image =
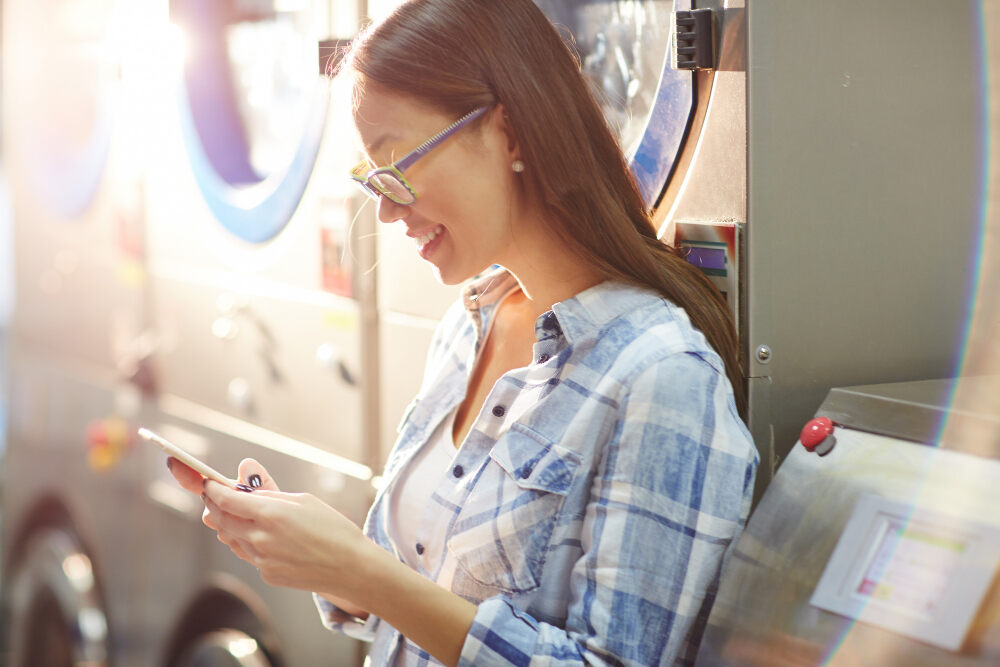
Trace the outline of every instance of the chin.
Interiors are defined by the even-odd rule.
[[[431,264],[436,281],[445,286],[456,286],[460,285],[482,273],[484,270],[457,270],[453,268],[441,267],[435,264]]]
[[[445,286],[454,286],[459,285],[472,276],[460,277],[450,272],[442,272],[436,265],[433,270],[434,276],[438,283]]]

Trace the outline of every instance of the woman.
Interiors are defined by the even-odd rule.
[[[205,523],[270,583],[315,591],[322,618],[329,627],[372,641],[372,664],[485,665],[538,662],[646,665],[692,663],[726,554],[747,518],[757,457],[740,415],[743,403],[735,337],[722,299],[703,276],[658,240],[621,153],[571,54],[553,27],[530,0],[412,0],[356,40],[341,74],[355,77],[355,122],[368,159],[350,175],[377,200],[380,221],[401,223],[446,285],[470,280],[462,300],[444,317],[431,348],[422,388],[406,416],[363,533],[334,510],[308,495],[282,494],[257,461],[242,462],[240,479],[259,474],[263,486],[252,493],[232,492],[215,483],[204,483]],[[173,472],[185,487],[201,493],[202,481],[188,469],[174,462]]]

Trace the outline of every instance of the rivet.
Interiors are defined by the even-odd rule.
[[[767,363],[771,360],[772,356],[772,352],[770,348],[766,345],[762,345],[758,346],[756,350],[756,357],[759,363]]]

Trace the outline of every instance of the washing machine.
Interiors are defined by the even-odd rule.
[[[115,558],[115,549],[127,552],[141,542],[135,496],[138,468],[130,461],[112,475],[107,462],[124,457],[128,439],[121,424],[142,411],[142,396],[130,346],[144,326],[144,270],[142,260],[142,182],[136,166],[140,160],[129,130],[134,103],[125,70],[131,47],[129,21],[146,4],[46,0],[3,3],[3,107],[5,166],[10,189],[15,241],[16,303],[9,339],[9,421],[3,467],[3,637],[7,665],[52,664],[74,660],[101,664],[110,658],[114,633],[132,630],[135,607],[128,603],[110,607],[108,599],[128,598],[128,585],[140,575],[136,563]]]
[[[934,2],[781,2],[731,0],[582,2],[537,0],[559,27],[573,36],[584,69],[596,86],[663,240],[681,249],[725,295],[736,325],[748,399],[747,422],[760,455],[755,498],[760,499],[781,459],[793,448],[800,424],[815,412],[830,387],[948,376],[958,373],[981,252],[990,104],[985,75],[997,57],[985,48],[990,13],[976,0],[955,3],[943,17]],[[942,29],[956,50],[946,62],[925,48]]]
[[[373,353],[362,331],[373,284],[359,268],[371,264],[371,228],[354,211],[357,195],[342,175],[356,162],[349,112],[323,73],[340,37],[351,38],[361,21],[355,2],[54,1],[4,3],[4,112],[7,158],[15,209],[18,302],[12,336],[9,447],[4,466],[4,629],[8,665],[102,664],[135,665],[237,664],[241,665],[360,664],[362,644],[322,630],[309,593],[268,587],[200,524],[201,503],[179,490],[165,467],[162,453],[134,438],[137,427],[146,426],[193,451],[219,470],[233,471],[244,456],[258,458],[287,489],[310,489],[360,524],[373,496],[370,435]]]
[[[160,5],[177,43],[177,58],[150,95],[146,209],[151,337],[147,364],[155,386],[154,415],[146,426],[202,457],[219,470],[233,470],[245,456],[260,460],[284,489],[310,490],[360,525],[372,500],[376,350],[373,332],[372,217],[359,207],[362,197],[343,175],[358,160],[347,94],[325,75],[337,52],[335,38],[351,38],[360,23],[358,2],[239,2],[171,0]],[[158,614],[173,630],[162,650],[169,660],[218,651],[218,607],[237,620],[227,626],[255,639],[273,664],[355,664],[363,656],[360,642],[322,630],[308,593],[266,586],[252,568],[231,556],[197,520],[202,508],[173,483],[158,452],[149,451],[148,519],[169,549],[152,549],[144,560],[151,589],[146,597],[150,618]]]
[[[746,226],[745,8],[742,0],[707,1],[663,0],[602,2],[562,0],[536,0],[558,28],[567,35],[618,139],[662,240],[681,249],[688,261],[699,267],[722,292],[738,329],[743,321],[741,254]]]

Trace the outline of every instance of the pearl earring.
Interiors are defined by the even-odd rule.
[[[519,173],[523,172],[525,169],[525,165],[523,161],[518,159],[514,160],[511,167],[514,172]]]

